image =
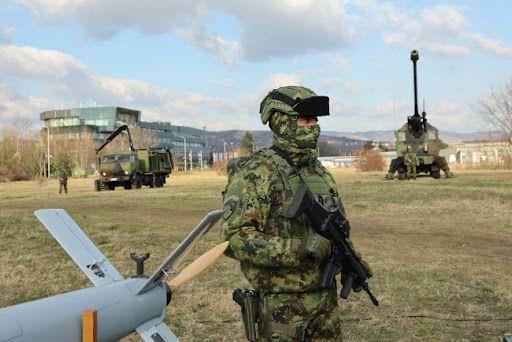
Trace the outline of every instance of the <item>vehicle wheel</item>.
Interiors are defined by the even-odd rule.
[[[157,178],[157,187],[159,187],[159,188],[164,186],[164,181],[163,176],[159,175]]]
[[[430,175],[435,179],[439,179],[440,177],[440,172],[439,170],[437,171],[431,171]]]
[[[399,180],[403,180],[406,179],[406,170],[404,166],[399,166],[397,169],[397,177]]]
[[[136,176],[135,183],[134,181],[135,189],[141,189],[143,184],[142,181],[141,177],[140,176]]]
[[[123,184],[124,189],[128,190],[132,188],[131,184],[129,181]]]

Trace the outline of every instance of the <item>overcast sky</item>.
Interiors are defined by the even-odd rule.
[[[499,87],[512,79],[512,36],[510,32],[511,0],[484,1],[476,0],[455,1],[419,0],[414,1],[340,0],[210,0],[107,0],[1,0],[0,5],[0,126],[11,126],[17,117],[30,118],[35,128],[43,126],[38,114],[48,110],[98,106],[115,106],[141,110],[143,121],[163,121],[215,131],[232,129],[263,130],[259,115],[259,103],[270,90],[283,85],[302,85],[330,98],[330,117],[321,119],[322,129],[343,132],[398,129],[413,112],[413,69],[409,53],[414,49],[419,50],[418,73],[420,113],[424,99],[428,121],[441,130],[464,133],[482,130],[483,125],[475,114],[478,99],[494,87]]]

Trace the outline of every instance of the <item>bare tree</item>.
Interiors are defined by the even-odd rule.
[[[136,126],[130,126],[129,128],[131,137],[133,142],[134,148],[138,149],[145,148],[150,148],[156,146],[155,140],[155,136],[154,132],[150,130],[142,129]],[[128,131],[124,131],[113,139],[100,153],[122,151],[129,151],[129,144]]]
[[[74,139],[67,142],[68,152],[70,158],[75,168],[75,172],[82,173],[93,167],[94,167],[96,157],[95,148],[97,148],[97,142],[94,141],[93,136],[93,132],[84,126],[79,132],[79,136]]]
[[[481,97],[478,103],[478,107],[475,111],[478,116],[486,123],[491,140],[506,140],[511,143],[512,135],[512,79],[507,83],[506,83],[501,87],[496,88],[491,86],[490,92],[486,95]]]
[[[135,148],[140,149],[145,149],[154,147],[159,144],[155,141],[155,136],[154,131],[146,129],[142,129],[137,126],[129,126]]]
[[[41,147],[38,143],[38,137],[31,129],[31,123],[29,119],[25,118],[18,118],[13,124],[12,128],[3,130],[3,134],[1,164],[8,169],[11,175],[11,180],[21,180],[28,179],[39,174],[38,163]]]

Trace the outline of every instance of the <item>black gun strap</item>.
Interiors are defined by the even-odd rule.
[[[287,161],[294,170],[299,177],[302,182],[302,183],[307,185],[304,180],[300,172],[296,166],[293,162],[293,161],[288,154],[284,151],[280,149],[274,145],[273,145],[269,148],[273,150],[277,153],[277,154]]]

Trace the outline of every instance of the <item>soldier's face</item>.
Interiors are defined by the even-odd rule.
[[[297,125],[300,126],[312,126],[316,125],[318,121],[317,117],[307,117],[299,116],[297,119]]]

